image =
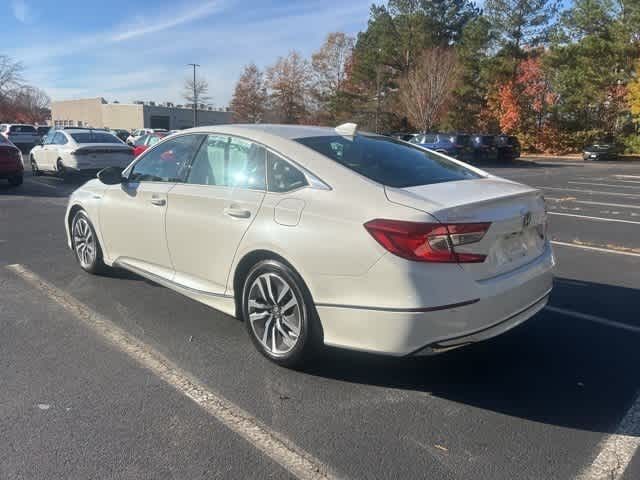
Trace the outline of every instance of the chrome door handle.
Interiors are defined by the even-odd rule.
[[[151,201],[152,204],[158,206],[163,206],[166,204],[166,200],[165,199],[157,198],[152,198]]]
[[[250,210],[233,208],[224,208],[224,213],[229,216],[236,218],[248,218],[252,215]]]

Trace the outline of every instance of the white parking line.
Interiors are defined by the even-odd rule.
[[[564,213],[557,212],[553,212],[549,211],[548,214],[551,215],[563,216],[581,218],[581,219],[598,221],[623,223],[640,225],[640,221],[634,221],[618,219],[611,218],[595,217],[583,215]]]
[[[622,255],[637,257],[640,257],[640,253],[616,250],[599,247],[569,243],[557,241],[551,241],[552,245],[574,248],[603,253]]]
[[[585,185],[598,186],[606,187],[623,188],[640,188],[640,186],[622,185],[605,184],[601,183],[583,182],[573,181],[569,181],[566,183],[571,184]]]
[[[623,476],[634,456],[640,447],[640,395],[636,395],[635,399],[613,434],[608,435],[599,443],[598,454],[592,463],[583,470],[576,480],[620,480]],[[640,328],[630,325],[596,316],[547,305],[546,310],[568,316],[640,334]]]
[[[640,447],[640,395],[638,395],[617,427],[615,433],[607,435],[599,445],[599,453],[591,465],[584,469],[578,477],[578,480],[620,480]]]
[[[591,194],[601,194],[606,195],[627,197],[640,198],[640,194],[634,194],[620,193],[588,190],[554,187],[536,186],[535,188],[546,190],[550,190],[568,192],[579,192]]]
[[[11,271],[62,307],[79,321],[111,344],[200,406],[206,412],[300,479],[336,479],[319,460],[313,457],[236,405],[208,388],[175,365],[161,353],[128,333],[103,316],[43,279],[22,265],[16,264],[5,267]]]
[[[602,202],[588,201],[571,199],[571,200],[566,199],[554,198],[545,196],[545,199],[548,200],[560,202],[569,202],[590,205],[606,206],[611,207],[623,208],[640,209],[640,205],[623,204]]]
[[[634,175],[626,175],[616,174],[615,177],[620,178],[631,178],[640,180],[640,176]]]
[[[627,183],[640,184],[640,181],[628,180],[615,180],[622,183]]]
[[[592,322],[640,334],[640,327],[623,323],[592,315],[570,310],[547,305],[545,309],[555,313]]]

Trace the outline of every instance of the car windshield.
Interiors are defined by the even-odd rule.
[[[479,175],[466,167],[435,154],[388,137],[365,135],[358,135],[354,137],[327,136],[300,138],[296,141],[356,172],[383,185],[400,188],[461,180],[483,178]]]
[[[71,133],[71,137],[79,144],[99,143],[122,143],[119,139],[110,133],[94,131],[85,132]]]

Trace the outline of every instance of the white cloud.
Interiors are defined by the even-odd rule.
[[[183,103],[181,96],[183,81],[190,71],[185,64],[190,61],[202,64],[197,74],[209,82],[213,103],[218,106],[227,105],[243,65],[254,60],[261,68],[273,63],[279,55],[286,55],[293,47],[306,56],[318,48],[328,32],[341,30],[353,34],[366,26],[370,0],[307,0],[284,7],[277,4],[259,4],[242,12],[233,0],[209,1],[198,6],[191,4],[178,3],[172,17],[147,17],[144,22],[135,20],[127,24],[117,24],[102,31],[65,36],[54,41],[43,39],[37,45],[13,49],[13,55],[27,65],[26,77],[32,83],[46,90],[54,100],[102,96],[111,101],[129,102],[136,99]],[[206,22],[194,25],[188,24],[205,18]]]
[[[155,20],[146,17],[133,24],[123,28],[109,37],[109,41],[118,42],[127,40],[151,33],[159,32],[168,29],[206,17],[221,9],[221,2],[217,1],[210,1],[191,9],[168,19],[166,14],[162,17]]]
[[[15,18],[22,23],[28,23],[30,19],[29,15],[30,13],[30,7],[26,4],[25,0],[12,0],[11,5],[12,11]]]

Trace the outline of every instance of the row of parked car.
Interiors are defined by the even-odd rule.
[[[466,162],[485,161],[510,161],[520,157],[521,149],[519,141],[515,136],[499,135],[444,133],[392,133],[391,136],[439,152]]]
[[[23,124],[0,124],[0,179],[7,179],[11,184],[16,186],[23,183],[23,173],[27,160],[34,176],[47,173],[66,178],[76,173],[94,173],[106,167],[125,167],[135,158],[147,149],[174,131],[154,129],[138,129],[131,131],[120,129],[100,129],[76,127],[66,127],[59,129],[46,126],[40,127]],[[22,152],[28,153],[28,157],[24,158]]]

